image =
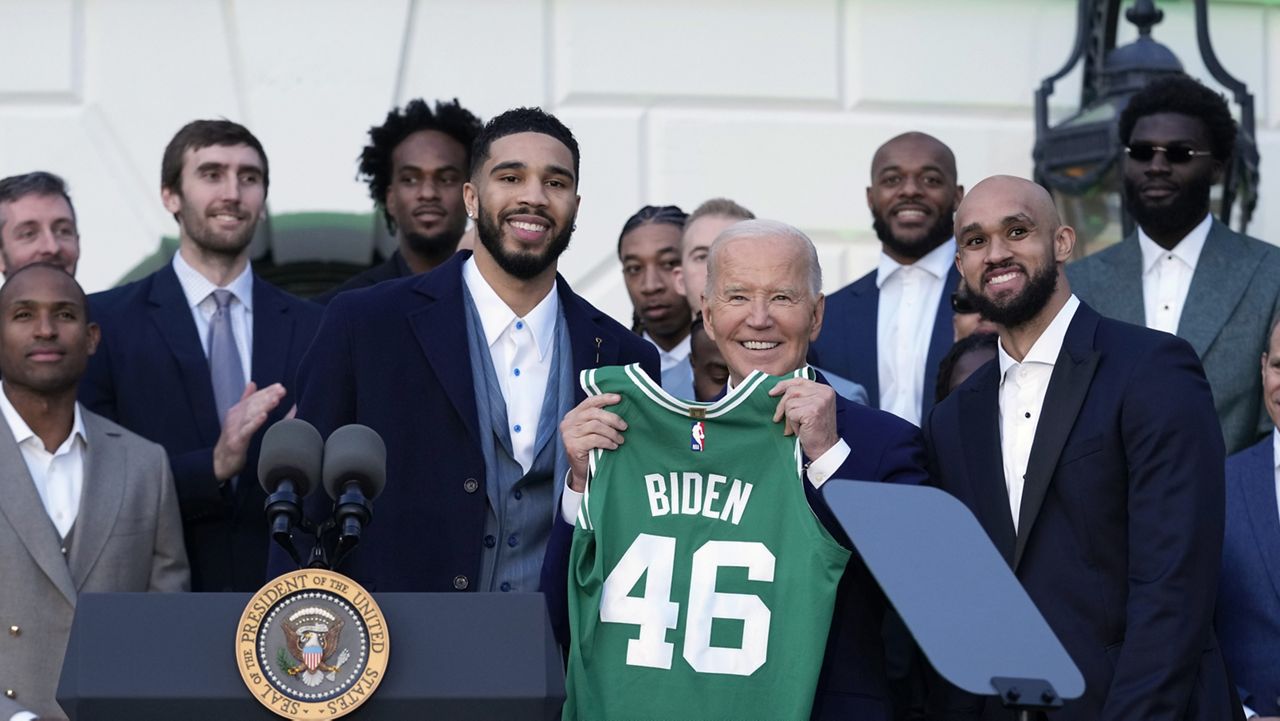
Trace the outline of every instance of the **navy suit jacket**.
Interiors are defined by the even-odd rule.
[[[879,290],[876,284],[876,271],[871,272],[826,298],[823,329],[818,339],[810,346],[808,360],[811,364],[831,371],[862,385],[866,389],[871,407],[880,408],[880,396],[878,368],[877,329]],[[926,417],[933,404],[939,363],[954,343],[953,313],[950,303],[950,294],[959,282],[959,272],[953,265],[948,272],[934,319],[933,329],[928,351],[922,391],[922,418]]]
[[[1174,336],[1107,319],[1082,303],[1069,327],[1050,380],[1029,459],[1017,532],[1012,520],[1003,469],[998,407],[999,362],[989,362],[936,407],[924,426],[933,481],[968,505],[1084,675],[1086,694],[1053,715],[1061,721],[1214,720],[1232,718],[1231,689],[1211,625],[1224,524],[1223,446],[1209,386],[1192,347]],[[955,695],[952,711],[961,717],[1012,718],[996,701]]]
[[[245,467],[232,490],[220,491],[213,470],[212,451],[221,432],[207,360],[190,309],[172,265],[168,264],[153,274],[125,286],[94,294],[88,299],[93,319],[102,327],[102,340],[80,385],[79,399],[87,408],[164,447],[172,464],[192,574],[192,589],[198,591],[253,591],[262,586],[266,567],[268,532],[263,508],[266,497],[259,484],[257,470],[260,443],[266,427],[283,417],[294,404],[293,374],[314,333],[323,309],[290,295],[255,277],[253,283],[253,338],[251,379],[260,387],[283,382],[287,393],[251,442]]]
[[[839,585],[825,655],[816,690],[812,719],[832,720],[887,721],[892,717],[885,673],[881,629],[886,607],[885,597],[856,551],[852,556]],[[837,432],[852,450],[833,478],[920,484],[925,482],[924,464],[925,456],[919,428],[891,414],[856,403],[836,394]],[[548,549],[542,582],[558,637],[565,644],[568,638],[568,561],[574,527],[558,516]],[[818,491],[805,481],[806,494],[817,516],[839,541],[849,548],[850,541],[832,515]]]
[[[1216,628],[1227,663],[1243,703],[1262,716],[1280,716],[1280,544],[1280,514],[1278,510],[1272,437],[1268,436],[1265,440],[1226,459],[1226,531],[1216,617]]]
[[[460,252],[431,272],[341,293],[329,303],[313,346],[299,367],[299,417],[313,423],[324,437],[346,423],[366,424],[381,435],[387,447],[387,484],[374,505],[374,517],[343,571],[370,590],[405,592],[473,590],[480,572],[486,511],[485,472],[468,341],[462,268],[471,252]],[[575,375],[584,368],[640,362],[655,378],[660,373],[656,349],[572,292],[563,278],[556,278],[563,317],[568,326]],[[320,492],[307,500],[307,516],[318,521],[332,512],[332,502]],[[290,571],[291,562],[281,549],[272,549],[271,573]],[[586,395],[579,389],[574,397],[580,402]]]

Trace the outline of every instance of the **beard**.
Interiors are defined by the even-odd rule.
[[[877,209],[872,210],[874,231],[881,242],[896,255],[917,260],[938,247],[954,235],[954,207],[942,213],[932,225],[927,228],[924,235],[916,240],[901,239],[894,235],[888,223]]]
[[[184,203],[179,212],[179,220],[181,227],[196,246],[207,252],[234,257],[240,255],[250,243],[257,226],[257,221],[246,222],[239,230],[228,233],[217,230],[211,225],[209,216],[216,210],[227,211],[234,213],[244,213],[239,207],[231,208],[210,208],[208,214]]]
[[[1176,195],[1157,206],[1147,205],[1141,196],[1138,185],[1126,175],[1124,179],[1124,198],[1126,208],[1136,223],[1150,236],[1167,236],[1174,233],[1185,233],[1202,221],[1209,209],[1208,200],[1213,183],[1211,175],[1201,174],[1184,182]]]
[[[456,251],[466,226],[462,231],[456,231],[451,230],[435,235],[425,235],[402,230],[401,236],[410,249],[418,256],[431,259],[446,259]]]
[[[557,235],[553,237],[547,247],[540,254],[518,251],[508,251],[502,244],[501,220],[485,212],[484,206],[477,201],[476,216],[476,227],[478,239],[504,272],[521,280],[531,280],[555,264],[559,257],[568,248],[577,214],[570,218],[566,227]],[[555,228],[554,221],[543,211],[520,207],[504,213],[504,217],[521,214],[538,216],[546,220]]]
[[[1057,288],[1058,272],[1055,264],[1049,263],[1030,277],[1026,286],[1021,293],[1001,304],[978,292],[965,279],[964,288],[967,297],[981,316],[1004,328],[1017,328],[1036,317],[1047,304]]]

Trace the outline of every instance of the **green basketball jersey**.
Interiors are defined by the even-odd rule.
[[[766,394],[782,379],[755,372],[715,404],[675,400],[635,365],[584,370],[580,380],[587,394],[618,393],[623,401],[609,408],[628,423],[624,442],[616,451],[592,451],[588,484],[575,526],[569,569],[569,612],[572,635],[563,718],[586,721],[808,719],[827,639],[837,585],[849,556],[814,516],[804,493],[799,442],[771,420],[779,400]],[[789,377],[813,377],[807,367]]]

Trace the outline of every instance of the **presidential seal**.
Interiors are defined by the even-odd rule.
[[[253,596],[241,617],[236,639],[236,663],[252,695],[273,712],[288,719],[330,719],[346,715],[368,700],[383,679],[389,655],[389,639],[383,614],[370,594],[352,580],[329,570],[303,569],[276,577]]]

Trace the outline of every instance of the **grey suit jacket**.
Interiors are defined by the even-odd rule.
[[[1235,232],[1215,219],[1200,255],[1176,333],[1191,344],[1199,356],[1210,384],[1228,455],[1252,445],[1273,427],[1262,406],[1260,359],[1266,348],[1270,326],[1280,313],[1280,247]],[[1066,266],[1067,274],[1075,295],[1105,316],[1138,325],[1145,325],[1141,250],[1135,233],[1116,245]]]
[[[190,577],[170,464],[162,448],[85,409],[81,409],[87,440],[83,489],[69,548],[62,552],[60,537],[44,508],[9,426],[0,415],[0,580],[0,694],[11,690],[17,695],[12,700],[0,695],[0,721],[26,709],[43,718],[65,718],[54,697],[78,594],[93,592],[183,591],[189,589]]]

